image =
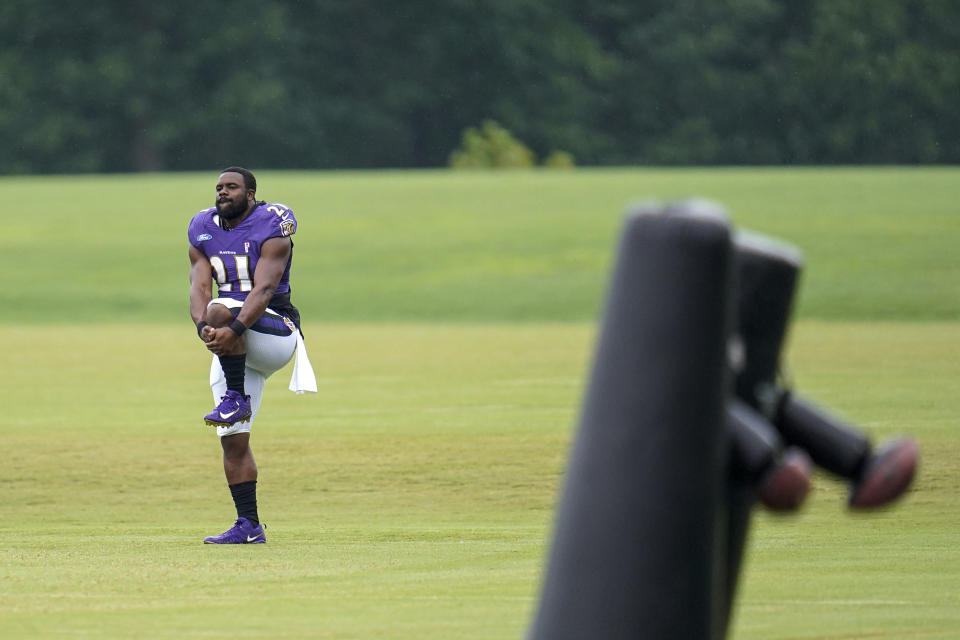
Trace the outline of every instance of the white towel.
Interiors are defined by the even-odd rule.
[[[308,356],[302,336],[300,332],[296,331],[297,344],[295,360],[291,380],[288,388],[298,394],[302,394],[306,392],[313,393],[318,393],[316,377]]]

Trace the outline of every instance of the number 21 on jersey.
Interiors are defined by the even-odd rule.
[[[234,288],[234,283],[239,284],[239,291],[248,291],[252,290],[252,280],[250,276],[250,260],[248,255],[233,255],[236,269],[236,278],[232,278],[228,270],[227,265],[220,256],[214,256],[210,257],[210,262],[213,269],[218,286],[219,291],[224,292],[232,292],[238,290]]]

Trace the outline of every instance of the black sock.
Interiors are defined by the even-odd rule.
[[[229,485],[229,486],[236,508],[238,517],[247,518],[255,528],[259,524],[256,495],[256,481],[250,481]]]
[[[220,356],[218,357],[226,379],[227,389],[235,391],[242,395],[245,395],[245,363],[246,353],[238,355]]]

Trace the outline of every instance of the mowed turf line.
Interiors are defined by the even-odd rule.
[[[4,327],[5,382],[0,391],[4,415],[3,517],[0,522],[0,638],[521,638],[535,607],[563,471],[593,350],[595,324],[555,324],[311,324],[306,327],[321,385],[318,396],[296,396],[286,390],[289,368],[272,379],[253,443],[261,468],[261,513],[268,526],[268,545],[230,548],[201,545],[202,536],[224,529],[234,515],[221,476],[216,438],[200,423],[211,399],[201,383],[208,362],[187,325]],[[731,637],[737,640],[880,637],[952,638],[960,631],[960,564],[956,416],[960,407],[955,365],[959,356],[954,323],[800,323],[792,330],[789,360],[799,388],[857,423],[877,440],[906,431],[919,437],[925,458],[915,491],[892,511],[857,517],[843,510],[845,487],[822,475],[804,511],[796,517],[755,516]]]

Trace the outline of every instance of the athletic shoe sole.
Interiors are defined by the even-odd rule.
[[[205,424],[210,426],[225,427],[229,427],[234,425],[238,423],[249,422],[252,415],[252,413],[232,422],[223,422],[205,419]]]

